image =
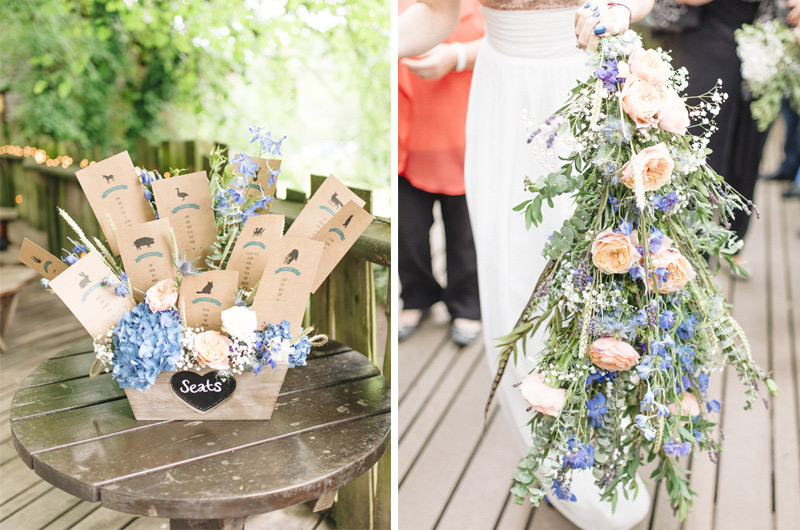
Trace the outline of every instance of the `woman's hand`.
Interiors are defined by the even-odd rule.
[[[800,0],[787,0],[786,5],[792,8],[788,14],[787,13],[786,21],[789,25],[797,27],[800,22]]]
[[[440,44],[435,47],[429,52],[421,57],[413,59],[402,59],[403,63],[415,74],[423,79],[432,80],[440,79],[456,68],[458,58],[457,53],[452,44]]]
[[[609,5],[607,9],[600,9],[595,5],[587,2],[575,12],[575,32],[578,47],[595,50],[600,36],[605,36],[622,33],[628,29],[633,14],[630,9],[620,4]]]

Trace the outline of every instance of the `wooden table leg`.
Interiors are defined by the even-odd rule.
[[[245,517],[240,518],[218,519],[170,519],[170,530],[244,530]]]
[[[323,495],[317,499],[310,501],[306,503],[311,508],[314,513],[331,508],[333,504],[336,494],[338,490],[335,490]]]

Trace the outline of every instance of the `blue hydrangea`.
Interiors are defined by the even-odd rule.
[[[284,319],[280,324],[269,324],[265,330],[256,332],[257,338],[256,342],[257,356],[253,371],[257,374],[268,364],[275,369],[276,363],[274,359],[284,346],[287,341],[291,343],[292,339],[290,323]],[[289,368],[306,365],[306,360],[311,348],[311,344],[307,336],[303,337],[291,345],[288,355]]]
[[[178,312],[174,310],[152,313],[146,303],[141,303],[121,318],[113,332],[113,370],[112,375],[121,388],[134,388],[142,392],[155,383],[157,375],[163,371],[174,370],[182,354],[181,336],[183,329]]]

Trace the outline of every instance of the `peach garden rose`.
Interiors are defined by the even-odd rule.
[[[695,417],[700,414],[701,411],[700,406],[696,398],[688,392],[684,392],[681,400],[679,404],[680,408],[680,416],[686,416]],[[678,414],[678,409],[674,403],[670,403],[668,407],[672,415]]]
[[[657,86],[662,84],[669,78],[670,69],[658,51],[652,49],[636,48],[630,56],[628,66],[630,73],[636,76],[650,84]]]
[[[631,75],[626,79],[620,94],[620,100],[623,111],[630,116],[638,128],[647,128],[654,125],[654,118],[661,105],[661,97],[658,89],[648,82],[638,77]]]
[[[645,148],[638,153],[622,167],[620,182],[630,189],[634,189],[634,169],[633,165],[634,161],[639,164],[642,169],[642,178],[644,191],[654,191],[671,181],[674,163],[667,147],[663,142],[659,144]]]
[[[686,284],[695,278],[696,274],[692,266],[686,258],[677,250],[673,248],[666,248],[651,256],[651,264],[654,269],[665,268],[668,274],[665,281],[660,282],[657,289],[659,293],[664,294],[679,291],[685,288]],[[651,289],[653,286],[653,280],[651,277],[650,281]]]
[[[633,265],[639,262],[641,256],[637,248],[637,242],[633,234],[629,236],[608,229],[597,235],[591,245],[592,263],[602,272],[609,274],[622,274],[628,272]]]
[[[552,416],[557,417],[563,408],[566,401],[566,390],[559,388],[552,388],[544,383],[544,375],[537,373],[526,375],[519,387],[523,397],[533,409],[541,413]]]
[[[218,370],[225,369],[229,369],[228,357],[229,353],[229,348],[233,341],[216,331],[206,331],[201,333],[196,337],[194,345],[198,360],[205,366]]]
[[[176,288],[174,280],[170,279],[166,279],[158,282],[147,290],[145,298],[150,310],[154,313],[169,310],[176,304],[179,292]]]
[[[627,370],[639,363],[640,356],[638,352],[628,343],[609,337],[605,337],[595,340],[589,347],[588,354],[593,364],[603,369],[614,372]]]
[[[683,100],[677,92],[671,88],[661,93],[661,104],[658,111],[657,116],[659,120],[659,126],[665,131],[680,135],[686,134],[690,121],[688,111]]]

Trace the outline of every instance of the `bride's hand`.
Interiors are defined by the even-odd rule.
[[[607,9],[601,10],[594,4],[587,2],[575,12],[575,32],[578,47],[595,50],[600,36],[605,36],[622,33],[629,28],[632,13],[628,7],[619,3],[609,2]]]

